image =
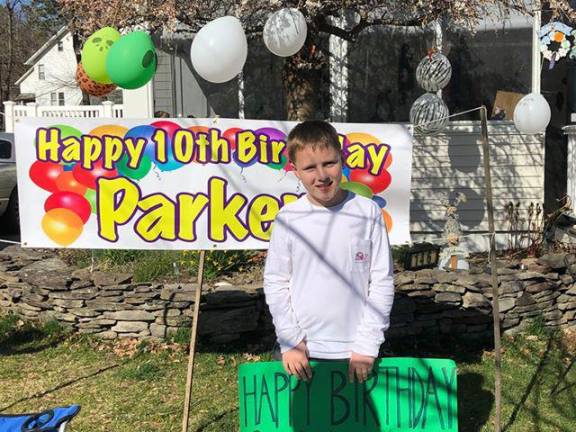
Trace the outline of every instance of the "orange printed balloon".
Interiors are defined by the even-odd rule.
[[[44,232],[54,242],[62,246],[67,246],[74,242],[81,234],[83,230],[83,224],[82,220],[77,214],[70,210],[62,208],[57,208],[48,211],[44,216],[41,224]]]
[[[101,125],[90,131],[88,135],[99,137],[107,136],[124,137],[128,130],[127,128],[122,126],[116,125]]]
[[[393,223],[391,215],[386,211],[387,210],[382,209],[382,214],[387,230],[388,234],[392,229],[393,227]]]
[[[83,196],[86,191],[87,187],[76,180],[74,176],[72,171],[66,171],[60,174],[56,180],[56,185],[59,191],[66,191],[76,193]]]
[[[364,145],[373,144],[381,144],[380,140],[372,135],[365,133],[357,132],[353,132],[346,135],[348,142],[347,144],[350,145],[355,143],[359,143]]]

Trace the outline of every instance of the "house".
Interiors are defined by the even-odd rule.
[[[79,105],[82,100],[82,93],[76,84],[75,78],[77,63],[73,45],[72,35],[64,26],[54,35],[27,60],[24,64],[31,67],[15,82],[20,88],[20,94],[15,100],[21,102],[35,102],[40,105],[56,106]]]
[[[66,27],[63,27],[54,35],[24,63],[31,67],[14,83],[20,87],[20,93],[14,100],[19,103],[34,102],[41,106],[74,106],[82,104],[82,92],[76,82],[76,74],[77,62],[72,35]],[[118,90],[111,93],[106,99],[121,103],[122,99],[122,91]],[[99,103],[102,99],[90,97],[92,103]]]

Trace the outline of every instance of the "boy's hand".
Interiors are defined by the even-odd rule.
[[[297,376],[299,379],[307,381],[312,378],[312,372],[309,364],[306,345],[305,341],[301,341],[297,346],[290,350],[283,353],[282,358],[283,365],[288,374]]]
[[[368,377],[372,370],[375,358],[370,356],[363,355],[352,352],[349,364],[349,380],[352,384],[354,381],[355,376],[357,381],[361,383],[367,380]]]

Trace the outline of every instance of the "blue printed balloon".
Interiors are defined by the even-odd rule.
[[[239,160],[237,155],[237,151],[236,151],[232,153],[232,158],[237,165],[243,168],[248,167],[255,164],[257,162],[257,158],[253,158],[251,161],[246,163]]]
[[[378,204],[380,208],[384,208],[387,204],[386,200],[383,198],[379,196],[373,196],[373,201],[374,201]]]
[[[124,139],[131,138],[135,140],[138,138],[145,138],[147,141],[144,152],[144,155],[153,161],[157,160],[156,159],[156,151],[155,144],[152,139],[156,129],[155,127],[148,125],[142,125],[131,128],[124,137]]]

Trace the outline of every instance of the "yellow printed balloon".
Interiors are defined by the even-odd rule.
[[[101,125],[89,132],[89,135],[99,137],[107,136],[124,137],[128,130],[127,128],[119,125]]]
[[[380,144],[380,140],[372,135],[365,133],[358,132],[354,132],[346,135],[346,137],[348,140],[350,144],[355,143],[359,143],[364,145],[371,144]]]
[[[74,242],[81,234],[83,230],[83,225],[82,220],[77,214],[70,210],[63,208],[55,208],[47,212],[42,219],[42,228],[47,236],[56,243],[62,246],[67,246]]]

